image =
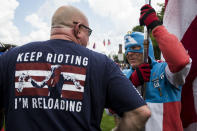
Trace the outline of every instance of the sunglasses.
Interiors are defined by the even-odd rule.
[[[78,24],[79,24],[79,28],[80,27],[85,27],[83,28],[87,29],[88,33],[88,36],[90,36],[92,32],[92,29],[91,29],[83,24],[79,23],[81,24],[78,23],[80,22],[73,22],[73,24]]]

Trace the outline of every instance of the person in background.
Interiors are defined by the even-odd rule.
[[[113,109],[122,119],[116,131],[140,131],[144,126],[151,114],[150,110],[138,92],[128,79],[124,75],[116,64],[105,55],[92,51],[86,48],[90,36],[92,31],[89,26],[87,17],[78,9],[72,6],[62,6],[56,10],[52,18],[51,33],[50,40],[44,41],[31,42],[19,47],[16,47],[0,56],[0,111],[4,113],[5,117],[5,125],[6,131],[14,131],[12,130],[22,131],[100,131],[100,124],[103,112],[105,107]],[[51,93],[53,93],[53,97],[51,97]],[[49,91],[49,85],[51,89]]]
[[[145,129],[147,131],[175,131],[177,130],[182,131],[183,129],[180,117],[181,106],[180,102],[181,98],[181,91],[182,87],[185,82],[185,79],[188,74],[190,70],[192,61],[190,57],[180,41],[179,41],[175,35],[169,33],[165,28],[160,22],[158,18],[154,9],[149,5],[144,5],[141,9],[141,15],[139,20],[141,25],[145,25],[148,29],[152,31],[152,35],[156,40],[163,55],[165,62],[157,62],[154,57],[152,45],[151,41],[149,39],[149,49],[148,56],[149,54],[148,63],[144,63],[143,58],[143,54],[144,48],[143,44],[144,40],[144,35],[139,32],[134,32],[124,35],[125,45],[125,53],[127,60],[130,65],[130,69],[124,71],[124,73],[129,80],[144,94],[146,102],[151,110],[151,116],[146,124]],[[145,92],[142,88],[145,88]],[[144,87],[144,83],[146,83]]]

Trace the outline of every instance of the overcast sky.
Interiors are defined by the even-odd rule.
[[[50,26],[51,22],[51,17],[53,13],[59,6],[66,5],[72,5],[78,8],[88,17],[90,26],[93,30],[89,43],[88,48],[92,49],[98,52],[104,52],[108,54],[112,52],[117,53],[119,44],[123,44],[123,36],[130,30],[135,26],[138,25],[138,21],[140,12],[140,8],[145,4],[145,0],[0,0],[0,42],[8,43],[12,43],[18,45],[22,45],[28,42],[35,41],[45,40],[49,39]],[[157,11],[161,9],[156,3],[164,3],[165,0],[151,0],[151,4]],[[111,46],[104,46],[103,41],[105,38],[106,44],[109,38],[111,42]],[[93,49],[93,45],[94,41],[96,43],[96,47],[97,48]]]

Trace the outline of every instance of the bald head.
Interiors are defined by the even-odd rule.
[[[89,36],[90,32],[89,25],[88,21],[85,15],[78,9],[72,6],[63,6],[59,8],[58,8],[54,14],[52,18],[51,32],[51,36],[50,39],[60,39],[72,41],[86,47],[89,40]]]
[[[76,8],[72,6],[61,6],[63,7],[58,8],[54,14],[52,18],[52,28],[55,27],[61,27],[72,26],[74,21],[77,22],[83,23],[85,23],[83,22],[88,23],[88,21],[86,17],[81,11]]]

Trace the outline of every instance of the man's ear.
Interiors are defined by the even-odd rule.
[[[79,29],[80,23],[79,23],[75,25],[74,26],[74,36],[78,39],[79,38],[80,28]]]

